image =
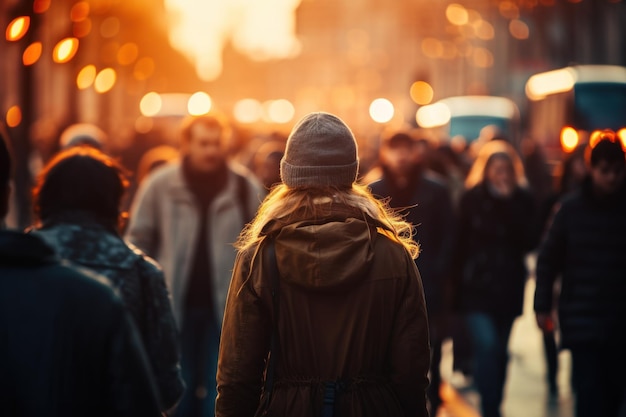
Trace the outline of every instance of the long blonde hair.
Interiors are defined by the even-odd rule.
[[[506,154],[510,158],[515,176],[515,182],[518,187],[524,188],[528,186],[528,182],[525,175],[523,163],[519,155],[511,144],[503,140],[493,140],[486,143],[481,147],[475,160],[465,180],[465,188],[470,189],[484,181],[485,177],[485,172],[488,164],[492,159],[493,154]]]
[[[306,215],[314,215],[320,212],[321,202],[330,201],[359,209],[374,219],[379,221],[392,232],[397,241],[403,245],[413,259],[418,257],[420,249],[418,243],[413,240],[413,227],[397,212],[388,207],[387,201],[382,201],[375,198],[366,186],[355,183],[349,189],[332,187],[318,188],[290,188],[283,184],[279,184],[273,188],[260,206],[254,219],[241,233],[235,245],[238,250],[242,251],[253,247],[261,241],[263,237],[262,233],[264,228],[270,221],[278,219],[286,219],[298,210],[304,210]]]

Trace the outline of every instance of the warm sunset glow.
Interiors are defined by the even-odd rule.
[[[239,122],[244,123],[252,123],[256,122],[261,118],[262,114],[262,106],[260,102],[254,99],[249,98],[240,100],[234,105],[233,110],[233,115],[235,119]]]
[[[378,98],[373,101],[370,105],[369,110],[370,117],[377,123],[387,123],[393,118],[395,111],[393,104],[388,100],[384,98]]]
[[[6,40],[11,41],[17,41],[23,37],[27,32],[29,28],[30,24],[30,17],[26,16],[22,16],[16,18],[9,23],[6,30]]]
[[[6,117],[6,122],[7,126],[12,127],[16,127],[21,123],[22,119],[22,114],[21,109],[19,106],[15,105],[11,107],[7,110]]]
[[[162,105],[162,101],[161,97],[158,93],[154,92],[149,92],[141,99],[140,104],[140,110],[143,116],[147,117],[151,117],[157,115],[161,109]]]
[[[447,6],[446,11],[446,17],[450,23],[454,24],[459,26],[467,24],[469,18],[468,13],[464,6],[454,3]]]
[[[568,153],[572,152],[577,146],[579,142],[579,138],[578,133],[574,128],[570,127],[564,127],[561,132],[560,138],[561,146],[564,151]]]
[[[295,35],[295,11],[301,0],[266,0],[262,1],[244,0],[233,2],[218,0],[206,0],[201,2],[192,0],[165,0],[165,7],[169,14],[177,16],[176,22],[171,21],[170,42],[194,61],[198,75],[201,79],[208,81],[216,79],[222,71],[222,53],[225,43],[230,42],[239,51],[245,54],[251,59],[260,61],[293,57],[299,53],[300,45]]]
[[[23,54],[22,59],[24,65],[27,66],[35,64],[41,56],[42,52],[42,42],[34,42],[26,48]]]
[[[190,115],[197,116],[209,113],[211,109],[212,105],[212,99],[207,93],[203,92],[197,92],[189,97],[187,108]]]
[[[111,68],[105,68],[98,73],[96,77],[94,82],[94,86],[95,90],[99,93],[103,93],[107,92],[112,89],[116,81],[117,76],[115,70]]]
[[[87,65],[78,73],[76,81],[77,87],[80,89],[85,89],[89,87],[94,83],[96,76],[96,67],[93,65]]]
[[[53,58],[54,62],[61,63],[65,63],[71,60],[75,55],[78,49],[79,43],[78,38],[65,38],[56,44],[53,51]]]
[[[434,92],[432,86],[428,83],[424,81],[415,81],[411,86],[410,91],[410,95],[412,99],[416,104],[423,105],[429,104],[433,100]]]
[[[446,124],[450,121],[451,115],[450,109],[444,103],[437,103],[425,106],[420,108],[416,113],[416,120],[419,126],[424,128],[428,128],[442,126]]]

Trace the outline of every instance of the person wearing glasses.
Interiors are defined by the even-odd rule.
[[[550,313],[554,307],[558,307],[558,317],[561,334],[561,348],[571,350],[573,382],[576,395],[576,417],[617,416],[626,396],[626,380],[622,377],[626,371],[626,306],[624,300],[626,289],[626,191],[625,182],[626,164],[624,148],[617,136],[611,131],[603,131],[591,141],[593,146],[587,147],[585,156],[590,172],[578,189],[561,199],[539,249],[536,269],[537,281],[534,304],[538,326],[547,332],[554,323]],[[553,306],[553,290],[555,282],[560,276],[561,294]]]

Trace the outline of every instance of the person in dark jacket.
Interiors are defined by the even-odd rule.
[[[501,140],[495,140],[484,144],[466,179],[467,191],[462,195],[458,209],[458,246],[455,260],[456,272],[456,308],[465,316],[472,343],[472,350],[474,358],[473,375],[481,400],[481,406],[484,417],[500,416],[500,406],[502,401],[508,360],[508,341],[513,322],[522,312],[524,291],[527,275],[525,256],[535,246],[536,236],[533,214],[534,203],[532,195],[526,190],[522,164],[516,152],[508,143]]]
[[[163,274],[160,268],[153,260],[131,245],[124,242],[118,233],[121,203],[126,183],[122,168],[110,157],[93,147],[77,146],[58,153],[44,169],[35,190],[35,210],[40,224],[33,232],[54,248],[60,257],[80,266],[88,268],[108,278],[119,291],[139,330],[150,361],[165,412],[174,407],[182,396],[184,386],[180,371],[177,331]]]
[[[428,140],[411,132],[399,131],[383,138],[380,155],[383,177],[369,185],[373,195],[381,199],[389,199],[389,206],[398,211],[417,229],[413,239],[418,242],[422,251],[416,262],[422,278],[429,317],[429,325],[432,355],[429,393],[430,413],[435,416],[442,402],[439,391],[441,381],[440,368],[442,343],[446,333],[444,326],[449,308],[446,298],[449,291],[449,273],[448,266],[453,247],[454,227],[454,217],[450,193],[445,184],[434,175],[426,170],[430,147]]]
[[[73,417],[92,416],[159,416],[159,401],[145,353],[133,322],[120,299],[105,278],[79,271],[61,263],[52,250],[40,238],[15,231],[0,230],[0,394],[1,414],[9,416]],[[0,136],[0,221],[8,212],[9,177],[11,161],[4,139]]]
[[[250,416],[265,412],[270,416],[381,416],[428,416],[426,401],[430,352],[426,308],[420,276],[413,260],[419,249],[411,237],[411,227],[372,196],[368,189],[355,183],[358,168],[357,145],[351,130],[337,116],[320,112],[307,115],[297,123],[289,137],[281,166],[282,184],[274,187],[262,204],[256,217],[238,240],[239,253],[235,264],[225,311],[217,374],[216,417]]]
[[[620,407],[625,401],[626,385],[623,376],[626,371],[626,304],[623,297],[626,292],[626,166],[624,150],[617,135],[607,130],[585,152],[590,172],[580,188],[562,199],[539,250],[537,264],[537,283],[534,304],[538,324],[545,332],[552,324],[553,290],[555,282],[560,275],[561,290],[558,300],[558,315],[561,334],[561,347],[571,351],[573,364],[572,373],[576,397],[576,417],[604,416],[609,417],[618,416]]]

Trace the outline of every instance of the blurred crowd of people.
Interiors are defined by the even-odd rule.
[[[532,154],[496,134],[478,147],[458,148],[422,129],[410,128],[381,133],[377,163],[359,166],[358,150],[350,129],[332,115],[317,113],[299,122],[289,136],[278,134],[261,137],[235,156],[232,151],[233,132],[224,117],[213,115],[186,118],[181,125],[179,147],[162,144],[147,151],[135,167],[125,167],[106,150],[107,135],[93,125],[75,125],[58,138],[60,150],[42,164],[33,192],[34,223],[24,232],[3,230],[0,235],[0,353],[11,362],[1,364],[3,409],[11,415],[98,415],[172,415],[183,417],[252,415],[265,404],[265,411],[309,415],[298,403],[305,396],[317,396],[351,416],[361,409],[338,399],[377,382],[380,374],[314,386],[302,376],[346,372],[382,360],[390,370],[399,408],[371,408],[392,415],[436,415],[441,405],[441,345],[449,337],[454,341],[455,365],[474,379],[484,417],[500,417],[508,359],[508,341],[514,321],[522,312],[528,254],[537,252],[535,311],[545,341],[548,392],[557,395],[557,349],[571,349],[577,416],[617,416],[624,398],[626,365],[626,199],[624,148],[615,133],[605,130],[564,158],[553,176],[536,146]],[[375,300],[372,292],[346,295],[346,288],[363,288],[349,276],[383,274],[391,266],[420,284],[377,288],[392,306]],[[274,243],[281,276],[294,280],[280,285],[280,301],[276,301],[274,284],[260,278],[272,262],[257,254],[266,236]],[[11,170],[10,150],[4,149],[0,163],[3,218],[8,214]],[[320,307],[316,297],[327,297],[326,303],[352,305],[360,318]],[[388,233],[404,246],[386,248],[383,243],[372,244],[372,234]],[[368,392],[372,403],[392,401],[385,392]],[[316,344],[334,347],[334,359],[316,350]],[[363,345],[374,332],[380,340],[376,346]],[[408,268],[403,253],[415,255],[419,254]],[[393,309],[410,301],[413,312]],[[342,282],[327,283],[319,270]],[[342,327],[316,323],[321,317]],[[408,223],[410,240],[401,231]],[[314,408],[329,417],[327,407]],[[330,364],[311,363],[324,357]],[[324,259],[324,250],[337,256]]]

